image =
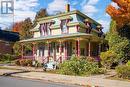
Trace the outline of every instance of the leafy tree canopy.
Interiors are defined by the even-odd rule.
[[[109,32],[107,32],[105,39],[108,41],[109,49],[108,51],[101,53],[100,57],[101,57],[102,60],[103,58],[103,64],[108,63],[110,63],[110,64],[113,63],[119,63],[117,64],[128,61],[129,57],[130,47],[130,43],[129,39],[128,39],[125,37],[121,37],[119,34],[116,30],[117,26],[116,28],[116,22],[113,20],[112,20],[110,25],[110,29]],[[111,63],[110,62],[111,60]]]
[[[115,6],[109,5],[106,10],[106,11],[112,18],[113,19],[116,21],[118,28],[118,29],[129,23],[130,23],[130,0],[111,0],[118,5],[118,8],[114,7]]]
[[[111,5],[108,5],[107,9],[106,7],[106,11],[116,23],[116,28],[117,26],[116,30],[119,34],[121,37],[125,37],[130,40],[130,0],[112,0],[112,2],[116,3],[118,6],[118,8],[115,7]]]

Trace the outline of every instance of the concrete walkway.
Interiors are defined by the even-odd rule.
[[[72,84],[85,85],[97,86],[102,87],[130,87],[130,82],[123,81],[113,80],[105,79],[106,76],[110,76],[108,75],[99,75],[86,77],[76,76],[71,76],[65,75],[55,74],[40,72],[35,72],[31,71],[33,72],[20,73],[14,74],[11,75],[17,77],[21,77],[33,79],[46,80],[48,81],[59,82],[68,84]],[[5,72],[5,70],[1,70],[0,71],[0,72],[3,71]],[[6,70],[8,72],[11,70]],[[33,67],[32,70],[34,70]],[[42,69],[37,69],[40,70]],[[20,67],[19,68],[20,70]]]

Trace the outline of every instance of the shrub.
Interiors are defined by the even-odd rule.
[[[97,74],[104,73],[102,69],[99,68],[97,63],[95,62],[89,62],[85,59],[80,57],[81,58],[73,57],[69,60],[65,61],[61,64],[59,66],[59,73],[67,75],[82,75]]]
[[[32,61],[34,60],[30,59],[26,59],[27,66],[32,66]]]
[[[12,55],[8,54],[5,54],[0,56],[0,61],[5,62],[9,62],[15,60],[16,57]]]
[[[114,63],[117,56],[117,55],[114,51],[108,50],[110,51],[102,52],[100,56],[101,58],[101,63],[105,68],[110,69],[113,63]]]
[[[17,65],[24,66],[32,66],[32,61],[34,60],[30,59],[17,59],[19,60],[15,60],[15,64]]]
[[[120,78],[130,79],[130,66],[122,65],[116,67],[117,76]]]
[[[18,59],[13,62],[17,65],[20,66],[20,60]]]
[[[88,56],[87,59],[88,62],[95,62],[96,61],[95,58],[91,57]]]
[[[128,66],[130,66],[130,60],[125,64]]]
[[[21,59],[20,61],[20,65],[23,66],[27,66],[26,59]]]

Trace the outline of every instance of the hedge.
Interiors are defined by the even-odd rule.
[[[124,65],[119,65],[121,66],[117,66],[116,69],[117,75],[119,78],[130,79],[130,66]]]

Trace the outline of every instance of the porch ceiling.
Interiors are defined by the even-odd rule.
[[[28,39],[19,41],[20,42],[36,42],[34,41],[38,42],[36,41],[41,41],[44,42],[42,40],[46,41],[51,40],[51,41],[62,40],[75,39],[80,38],[82,40],[90,40],[96,42],[102,40],[100,38],[91,34],[81,33],[74,33],[70,34],[67,34],[57,35],[43,36],[41,37]]]

